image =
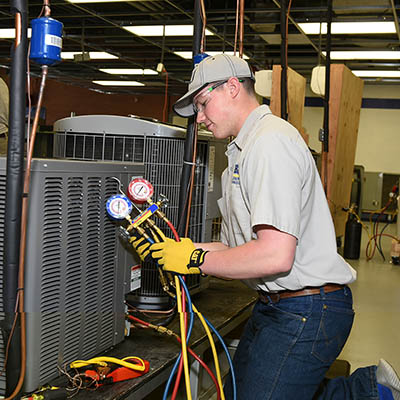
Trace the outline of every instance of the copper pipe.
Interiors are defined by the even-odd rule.
[[[194,179],[196,163],[197,147],[198,128],[198,124],[195,124],[194,127],[193,149],[192,167],[191,172],[189,191],[187,206],[187,212],[185,230],[185,237],[188,237],[188,232],[190,219],[192,196],[194,184]]]
[[[7,398],[4,400],[12,400],[20,391],[24,382],[26,370],[26,321],[24,309],[24,283],[25,261],[26,235],[26,228],[28,213],[28,197],[30,182],[30,170],[33,153],[33,149],[37,130],[40,113],[43,97],[44,89],[48,71],[48,66],[44,65],[42,68],[42,78],[39,93],[38,101],[32,129],[32,134],[29,147],[24,180],[24,195],[22,201],[21,226],[20,258],[18,280],[18,313],[20,314],[21,322],[21,367],[20,376],[16,387],[13,393]]]
[[[15,28],[16,32],[15,39],[15,47],[17,47],[20,45],[21,39],[21,14],[19,13],[18,12],[15,16]]]
[[[234,40],[234,56],[236,56],[237,42],[238,27],[239,23],[239,1],[241,0],[237,0],[236,5],[235,22],[235,33]]]
[[[244,28],[244,0],[240,0],[240,20],[239,39],[239,57],[242,58],[243,56],[243,48]]]
[[[44,0],[43,3],[44,13],[45,17],[49,17],[51,13],[50,7],[50,3],[49,0]]]

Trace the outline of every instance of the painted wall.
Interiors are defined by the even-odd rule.
[[[47,79],[43,100],[43,106],[46,110],[45,125],[52,125],[57,120],[65,117],[69,117],[73,112],[77,115],[97,114],[105,114],[126,116],[130,114],[143,117],[154,118],[162,122],[162,115],[164,103],[164,95],[111,94],[101,93],[77,86],[58,82],[52,79]],[[31,78],[31,96],[32,106],[36,105],[40,82],[40,78]],[[179,97],[175,96],[169,96],[169,107]],[[6,74],[4,70],[0,70],[0,75],[8,82],[9,77]],[[104,92],[108,89],[104,87]]]
[[[130,114],[145,117],[154,118],[162,122],[162,113],[164,102],[164,97],[159,95],[113,94],[100,93],[76,86],[59,83],[53,80],[49,80],[46,85],[43,104],[46,109],[46,124],[51,125],[57,120],[69,116],[73,111],[76,115],[97,114],[121,115],[126,116]]]
[[[355,164],[364,166],[365,171],[371,171],[400,174],[400,87],[397,85],[371,85],[365,84],[363,94],[363,102],[366,103],[361,110]],[[320,153],[322,144],[318,141],[318,133],[323,124],[323,111],[322,107],[305,107],[303,123],[306,130],[310,137],[309,142],[309,146]],[[395,101],[389,101],[390,107],[399,107],[391,109],[378,107],[384,107],[385,103],[383,99],[392,99]],[[306,96],[310,96],[315,97],[315,95],[308,89]]]

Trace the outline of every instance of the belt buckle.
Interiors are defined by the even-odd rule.
[[[268,293],[260,291],[259,294],[259,296],[262,302],[263,302],[266,304],[275,304],[279,302],[280,301],[280,297],[279,293]]]
[[[279,302],[280,300],[280,294],[278,293],[272,293],[269,295],[269,299],[270,298],[272,303],[275,304]]]

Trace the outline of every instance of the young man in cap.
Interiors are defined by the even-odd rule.
[[[247,62],[237,57],[222,54],[206,58],[194,68],[188,91],[174,106],[176,113],[186,118],[196,114],[197,122],[202,123],[219,139],[234,138],[227,147],[228,166],[222,177],[222,197],[218,202],[222,217],[221,243],[195,243],[186,237],[180,242],[169,240],[151,246],[140,238],[134,244],[142,259],[154,259],[167,271],[182,274],[202,273],[226,278],[241,279],[258,293],[259,299],[245,328],[234,358],[238,400],[278,399],[283,400],[320,398],[351,399],[379,399],[378,391],[389,387],[387,394],[400,400],[400,382],[392,368],[382,359],[378,368],[374,366],[358,369],[349,377],[332,380],[320,387],[327,370],[339,354],[350,332],[353,321],[352,294],[347,285],[355,280],[356,273],[337,252],[335,233],[328,205],[312,155],[297,130],[287,122],[273,115],[267,105],[259,105],[254,90],[254,75]],[[232,398],[232,383],[229,378],[225,388],[227,400]],[[377,385],[377,377],[387,386]]]

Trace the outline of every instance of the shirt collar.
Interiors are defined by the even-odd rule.
[[[267,114],[271,114],[270,108],[266,105],[261,105],[251,112],[245,121],[238,134],[236,138],[230,143],[229,143],[228,147],[235,145],[241,150],[242,150],[244,146],[251,134],[253,126],[255,125],[255,123]]]

